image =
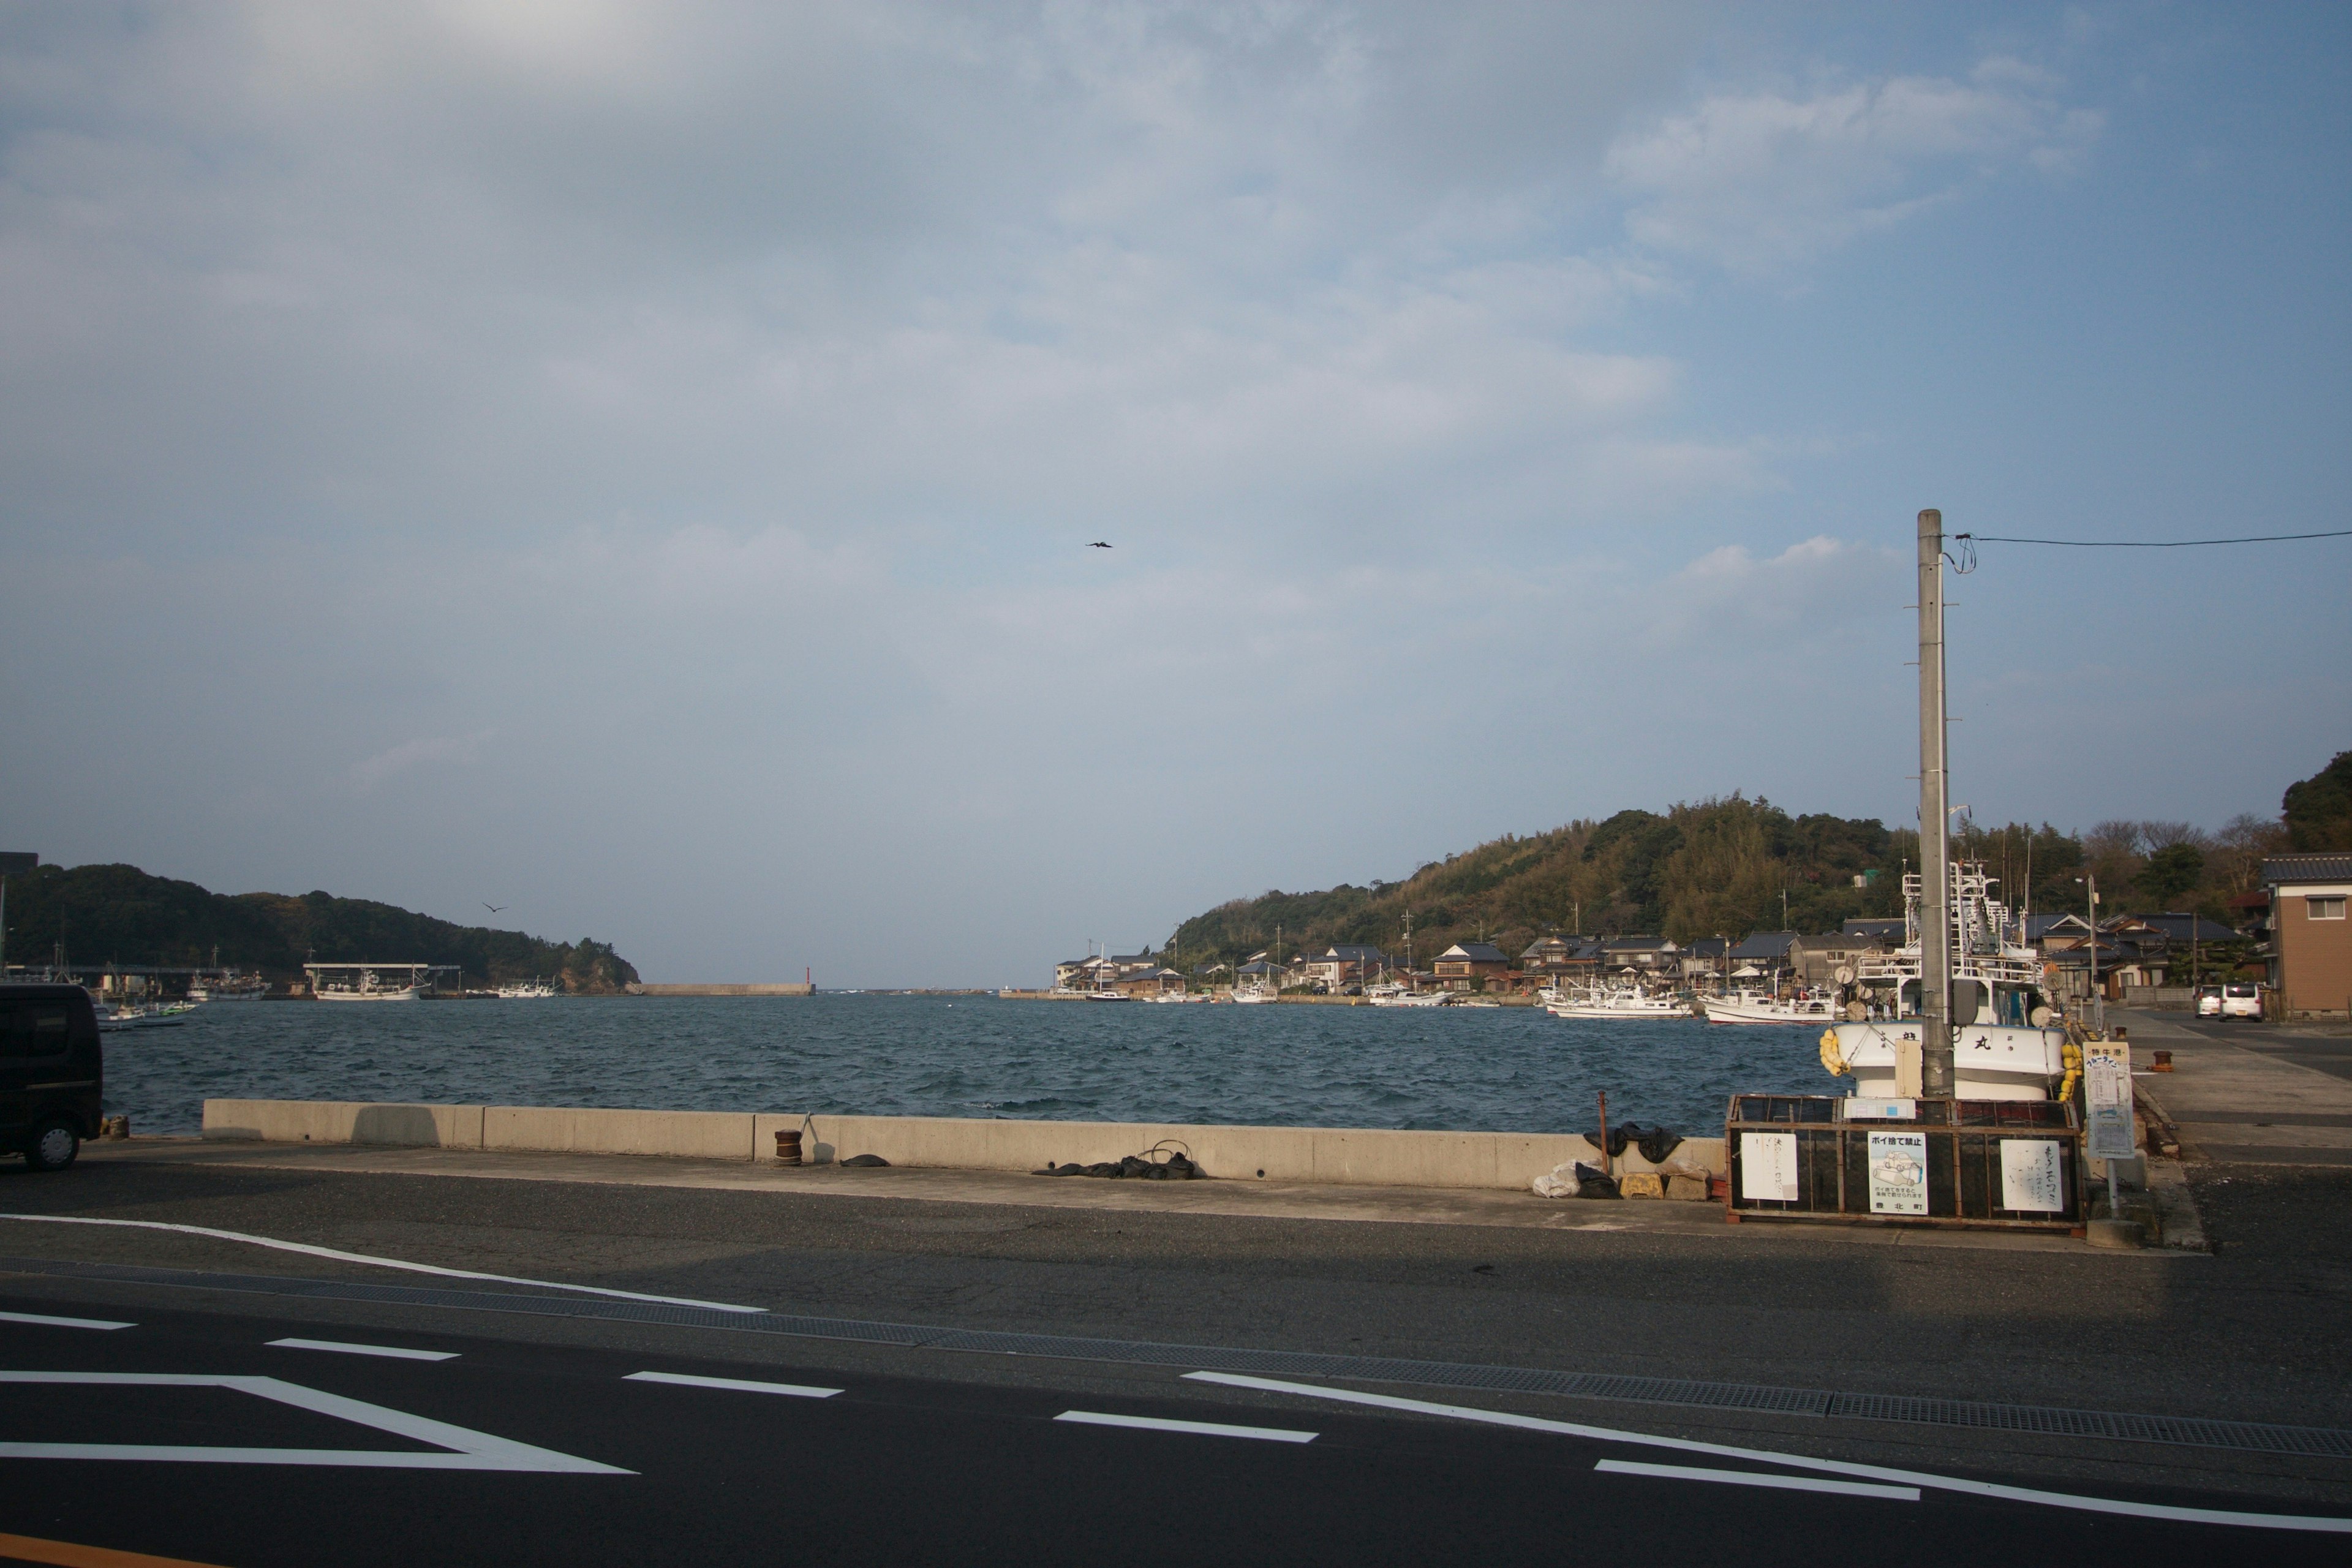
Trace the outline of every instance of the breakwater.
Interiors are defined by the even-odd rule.
[[[875,1154],[897,1167],[1030,1172],[1055,1163],[1091,1163],[1158,1149],[1181,1148],[1210,1178],[1425,1187],[1525,1189],[1538,1175],[1570,1160],[1601,1163],[1591,1140],[1577,1134],[854,1116],[799,1112],[688,1111],[623,1109],[210,1100],[204,1104],[204,1135],[210,1140],[362,1144],[758,1161],[770,1155],[777,1131],[798,1131],[806,1157],[816,1163]],[[1667,1156],[1721,1174],[1726,1168],[1722,1138],[1690,1138]],[[1660,1170],[1631,1145],[1614,1162],[1620,1173]]]

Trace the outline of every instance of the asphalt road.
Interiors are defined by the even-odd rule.
[[[876,1563],[1134,1563],[1413,1562],[2143,1562],[2161,1559],[2342,1563],[2345,1538],[2073,1510],[1777,1464],[1188,1382],[1174,1368],[1156,1391],[1009,1387],[817,1365],[743,1364],[699,1353],[522,1344],[419,1317],[405,1330],[324,1332],[314,1321],[121,1304],[90,1315],[125,1329],[0,1320],[5,1372],[113,1377],[106,1383],[0,1381],[1,1558],[109,1563],[26,1542],[63,1542],[211,1564]],[[27,1457],[21,1444],[164,1446],[153,1458]],[[2126,1505],[2244,1507],[2242,1498],[2105,1493]],[[430,1360],[271,1344],[288,1337],[446,1356]],[[50,1295],[0,1297],[0,1310],[76,1316]],[[644,1373],[760,1382],[772,1390],[644,1381]],[[1982,1469],[1952,1478],[2040,1486],[2036,1475]],[[1101,1425],[1104,1418],[1203,1424],[1224,1431]],[[256,1449],[307,1462],[257,1463]]]

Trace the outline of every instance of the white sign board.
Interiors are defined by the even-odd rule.
[[[1796,1202],[1799,1198],[1797,1135],[1792,1132],[1745,1132],[1740,1133],[1740,1197],[1748,1201]]]
[[[2084,1083],[2086,1110],[2085,1154],[2097,1159],[2128,1159],[2136,1154],[2128,1045],[2121,1042],[2094,1041],[2084,1046]]]
[[[2014,1212],[2061,1213],[2066,1208],[2062,1176],[2061,1144],[2055,1140],[2008,1139],[2000,1143],[2001,1154],[2002,1208]]]
[[[1928,1213],[1927,1173],[1927,1135],[1921,1132],[1868,1132],[1868,1175],[1871,1213],[1925,1215]]]
[[[1863,1120],[1916,1121],[1916,1100],[1909,1099],[1867,1099],[1848,1096],[1844,1101],[1844,1118],[1850,1121]]]

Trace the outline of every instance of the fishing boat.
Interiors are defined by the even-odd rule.
[[[418,963],[311,963],[304,965],[311,983],[312,994],[321,1002],[355,1003],[411,1002],[422,999],[432,987],[434,973],[445,967]]]
[[[2051,1099],[2063,1074],[2064,1030],[2057,1025],[2061,1012],[2044,988],[2041,956],[2024,942],[2023,925],[1993,893],[1998,879],[1988,878],[1980,861],[1951,865],[1951,978],[1955,1098],[1981,1100],[2038,1100]],[[1900,949],[1837,975],[1853,993],[1844,1006],[1845,1019],[1825,1030],[1822,1042],[1822,1065],[1833,1073],[1853,1075],[1862,1098],[1897,1096],[1898,1058],[1921,1050],[1925,1033],[1920,1014],[1922,876],[1916,872],[1904,876],[1907,940]]]
[[[1416,993],[1400,982],[1389,982],[1365,987],[1364,1000],[1375,1007],[1429,1007],[1445,1005],[1449,994],[1442,992]]]
[[[495,994],[499,999],[541,999],[555,997],[560,994],[555,986],[547,981],[534,977],[530,982],[518,982],[503,984],[496,988]]]
[[[1781,1026],[1822,1026],[1838,1021],[1843,1016],[1841,1005],[1834,994],[1804,991],[1784,999],[1768,992],[1742,990],[1728,995],[1700,998],[1697,1007],[1709,1023],[1727,1025]]]
[[[1584,1019],[1613,1019],[1690,1017],[1690,1005],[1680,996],[1670,993],[1654,994],[1634,986],[1620,986],[1557,993],[1544,1004],[1547,1011],[1556,1017]]]

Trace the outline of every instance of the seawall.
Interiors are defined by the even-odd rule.
[[[776,1131],[800,1129],[804,1157],[815,1163],[873,1153],[898,1166],[1026,1172],[1055,1163],[1110,1162],[1162,1145],[1183,1148],[1209,1178],[1444,1188],[1526,1189],[1535,1177],[1570,1161],[1600,1163],[1591,1142],[1580,1134],[1056,1121],[789,1113],[226,1100],[205,1101],[203,1132],[206,1139],[655,1155],[754,1162],[772,1158]],[[1672,1155],[1721,1175],[1727,1169],[1723,1139],[1686,1138]],[[1619,1173],[1657,1169],[1631,1146],[1614,1162]]]
[[[625,988],[628,994],[652,996],[806,996],[814,994],[814,985],[804,983],[776,983],[772,984],[632,984]]]

